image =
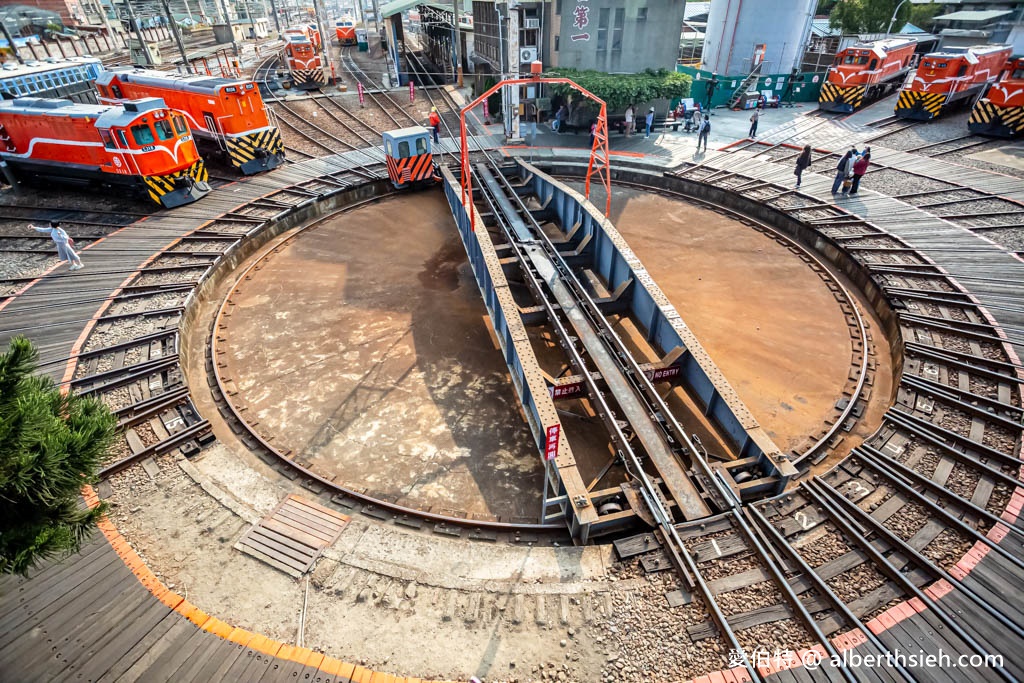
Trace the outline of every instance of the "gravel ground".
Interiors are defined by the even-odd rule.
[[[793,619],[763,624],[740,631],[736,633],[737,640],[746,652],[751,653],[759,649],[773,654],[777,650],[795,652],[818,643],[800,623]]]
[[[131,431],[134,431],[136,435],[140,438],[144,446],[148,447],[154,445],[160,441],[152,426],[147,421],[131,426]]]
[[[886,581],[883,575],[873,566],[866,562],[850,570],[830,579],[826,582],[842,601],[848,603],[852,602],[867,593],[883,585]]]
[[[952,113],[948,113],[933,121],[916,123],[906,128],[876,139],[872,144],[882,147],[903,151],[913,151],[922,146],[961,136],[967,134],[967,120],[969,116],[969,111],[963,111]]]
[[[36,278],[49,268],[59,262],[55,255],[15,253],[0,254],[0,279],[9,278]],[[20,288],[24,284],[18,284],[11,289]]]
[[[811,567],[817,567],[841,556],[849,551],[849,546],[843,537],[830,526],[824,526],[810,532],[798,540],[791,540],[791,544],[798,550]]]
[[[929,515],[927,511],[917,503],[908,502],[884,523],[893,533],[906,542],[915,535],[924,525],[928,521]]]
[[[974,544],[974,541],[954,530],[947,528],[940,533],[922,552],[932,562],[948,571],[954,565],[959,562]]]
[[[154,316],[139,317],[100,324],[96,326],[90,335],[83,349],[85,352],[124,342],[162,330],[177,324],[180,315],[160,315]]]
[[[648,586],[627,595],[615,592],[612,614],[601,626],[597,640],[608,648],[608,661],[601,675],[604,683],[686,680],[724,668],[727,663],[728,649],[717,636],[693,643],[687,635],[685,627],[706,622],[709,616],[699,598],[687,605],[672,609],[665,609],[665,594],[675,588],[675,578],[670,571],[647,575]],[[621,580],[640,576],[637,562],[626,563],[617,573]]]
[[[174,251],[169,255],[165,254],[158,259],[161,263],[164,258],[172,258],[174,252],[201,252],[222,253],[228,249],[233,243],[226,240],[185,240],[180,242],[174,247]]]
[[[878,168],[874,170],[869,170],[863,181],[863,186],[869,188],[880,188],[892,196],[946,189],[957,189],[956,185],[941,181],[912,175],[898,170],[883,168]],[[928,199],[935,200],[935,195],[929,195]]]
[[[208,268],[200,267],[172,271],[151,273],[143,272],[131,283],[134,286],[145,286],[167,284],[174,284],[192,282],[198,280]]]
[[[991,513],[997,515],[1002,515],[1013,494],[1013,490],[1007,485],[1003,483],[996,483],[992,493],[985,507]]]
[[[1013,454],[1015,451],[1015,446],[1020,436],[1020,430],[1012,430],[999,424],[990,423],[986,425],[982,440],[983,444],[1007,454]]]
[[[958,462],[954,465],[945,486],[948,490],[965,499],[970,500],[980,478],[980,473]]]
[[[194,256],[183,253],[182,254],[164,253],[153,261],[153,265],[157,267],[186,266],[193,266],[211,264],[214,259],[206,256]]]
[[[187,297],[187,292],[172,292],[155,294],[143,297],[138,297],[114,302],[106,311],[106,315],[117,315],[129,313],[138,313],[176,307],[182,305]]]
[[[722,594],[717,594],[715,598],[724,614],[728,617],[766,607],[782,604],[783,600],[780,590],[770,581],[764,581]]]

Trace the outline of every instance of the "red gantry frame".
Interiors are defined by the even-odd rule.
[[[608,143],[607,108],[606,103],[601,99],[567,78],[541,78],[538,73],[535,77],[503,80],[492,87],[461,109],[460,114],[461,139],[462,201],[469,213],[471,226],[475,226],[475,217],[467,135],[466,114],[479,105],[489,96],[504,86],[532,85],[540,83],[566,84],[600,106],[586,178],[585,195],[589,200],[592,175],[598,174],[606,192],[606,205],[605,216],[610,215],[611,196],[610,173],[610,157]],[[540,66],[538,61],[534,66]]]

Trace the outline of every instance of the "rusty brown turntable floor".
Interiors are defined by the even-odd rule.
[[[387,200],[330,219],[279,247],[234,293],[222,373],[233,380],[257,430],[328,478],[417,508],[528,519],[537,515],[542,468],[501,356],[488,329],[485,310],[442,194],[418,193]],[[615,223],[753,412],[784,450],[806,440],[830,416],[850,370],[850,337],[837,303],[823,282],[795,255],[777,242],[728,218],[671,199],[622,190],[617,196]],[[888,387],[876,386],[875,397],[888,393]]]

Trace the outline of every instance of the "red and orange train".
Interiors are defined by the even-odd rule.
[[[279,129],[274,123],[256,85],[250,80],[188,75],[127,67],[101,72],[95,82],[102,102],[116,102],[147,97],[160,97],[170,107],[181,113],[187,120],[201,150],[208,159],[218,157],[244,174],[251,174],[273,169],[284,163],[284,148]]]
[[[292,83],[297,89],[308,90],[318,89],[326,85],[327,81],[320,52],[320,33],[308,26],[303,25],[286,29],[282,35],[286,43],[284,52],[286,65],[291,76]]]
[[[1011,53],[1011,47],[1000,45],[984,45],[972,47],[951,47],[924,55],[912,79],[901,90],[893,112],[899,118],[927,121],[933,119],[956,105],[961,105],[980,94],[988,85],[994,82]]]
[[[123,188],[149,198],[167,209],[195,201],[209,193],[208,176],[185,117],[171,109],[159,97],[126,101],[117,105],[81,104],[59,99],[20,98],[0,102],[0,156],[18,181],[39,184],[57,182],[85,187]]]
[[[351,46],[357,44],[356,27],[354,19],[348,15],[336,21],[336,37],[340,46]]]
[[[968,120],[968,128],[973,133],[997,137],[1024,137],[1024,55],[1016,55],[1010,57],[1003,66],[998,79],[976,103]]]
[[[819,94],[819,108],[825,112],[851,113],[897,90],[912,66],[917,40],[904,38],[892,38],[854,44],[838,53]]]

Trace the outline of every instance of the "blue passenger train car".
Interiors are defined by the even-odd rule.
[[[13,60],[5,62],[0,69],[0,95],[4,99],[14,99],[22,97],[35,97],[71,100],[75,102],[96,104],[98,102],[94,82],[102,69],[102,60],[92,57],[72,57],[65,60],[51,59],[43,61],[29,61],[25,64],[20,64]]]

